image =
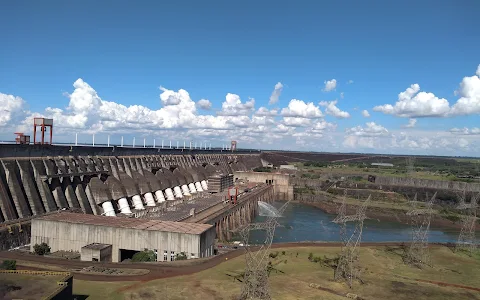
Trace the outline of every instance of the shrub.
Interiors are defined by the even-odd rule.
[[[312,261],[313,259],[313,253],[310,252],[308,258],[309,261]]]
[[[284,251],[282,251],[282,255],[285,255],[287,253]]]
[[[156,261],[156,256],[154,252],[155,251],[145,249],[144,251],[138,252],[134,254],[132,258],[132,262],[149,262]]]
[[[51,248],[44,242],[40,243],[42,244],[35,244],[34,247],[34,253],[38,255],[45,255],[50,253]]]
[[[16,260],[4,260],[0,266],[0,269],[7,270],[16,270]]]
[[[461,220],[461,217],[457,215],[447,215],[445,218],[453,222],[457,222]]]
[[[186,260],[188,259],[186,253],[184,252],[180,252],[182,253],[177,253],[176,256],[176,258],[174,259],[179,260]]]
[[[269,254],[269,257],[272,258],[276,258],[278,255],[278,250],[277,252],[273,252]]]

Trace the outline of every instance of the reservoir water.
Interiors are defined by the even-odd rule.
[[[324,241],[331,242],[340,241],[339,234],[339,226],[332,222],[335,216],[324,212],[318,208],[302,204],[294,203],[290,203],[282,216],[278,220],[281,225],[276,230],[273,242],[276,243],[293,242],[310,241]],[[380,221],[367,219],[364,223],[362,241],[367,242],[407,242],[411,240],[411,231],[409,225],[393,222]],[[440,229],[431,227],[429,238],[429,242],[455,242],[459,232],[457,229]],[[252,231],[250,235],[250,243],[260,243],[264,241],[264,232],[260,231]],[[257,216],[253,222],[262,222],[268,217],[264,216]],[[271,204],[276,208],[280,208],[284,202],[275,202]],[[353,229],[353,224],[349,224],[346,230],[350,233]]]

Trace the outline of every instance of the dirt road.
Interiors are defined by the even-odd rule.
[[[214,267],[228,259],[234,258],[244,254],[244,249],[239,249],[231,252],[218,255],[210,259],[203,260],[198,262],[192,261],[192,264],[175,266],[173,265],[162,265],[162,263],[115,263],[93,262],[49,258],[20,252],[12,251],[0,252],[0,260],[12,259],[18,261],[17,265],[22,266],[22,261],[30,263],[34,263],[40,266],[43,265],[68,269],[79,269],[94,265],[95,266],[107,268],[144,269],[149,271],[149,274],[139,275],[119,275],[115,276],[109,275],[99,275],[74,272],[75,279],[94,281],[148,281],[158,279],[192,274]],[[281,243],[272,245],[272,249],[284,248],[307,247],[340,247],[341,243],[326,243],[304,242],[302,243]],[[403,243],[364,243],[361,247],[380,246],[399,246]],[[23,269],[35,269],[27,267],[20,267]],[[39,270],[44,268],[35,268]],[[48,270],[47,266],[44,270]]]

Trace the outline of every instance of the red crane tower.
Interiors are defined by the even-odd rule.
[[[53,132],[53,119],[41,118],[34,118],[34,144],[52,144]],[[41,137],[41,142],[37,142],[36,138],[37,136],[36,135],[37,127],[40,127]],[[50,128],[50,137],[49,142],[45,141],[45,134],[46,128]]]

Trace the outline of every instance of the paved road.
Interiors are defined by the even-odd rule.
[[[147,281],[164,278],[193,274],[214,267],[228,259],[234,258],[244,254],[244,249],[239,249],[231,252],[218,255],[210,259],[192,261],[193,265],[181,265],[177,266],[171,265],[162,265],[162,263],[116,263],[90,262],[49,258],[16,251],[0,252],[0,260],[11,259],[33,263],[40,265],[44,264],[51,266],[69,269],[79,269],[94,265],[95,266],[109,268],[117,268],[146,269],[150,273],[142,275],[129,275],[119,276],[90,274],[73,272],[76,279],[94,281]],[[272,249],[283,248],[308,247],[330,247],[334,246],[339,247],[340,243],[306,243],[281,243],[272,245]],[[363,243],[362,247],[377,246],[398,246],[402,243]],[[21,262],[16,263],[21,267]],[[22,267],[22,269],[27,269],[27,267]],[[43,268],[34,268],[39,270]]]

